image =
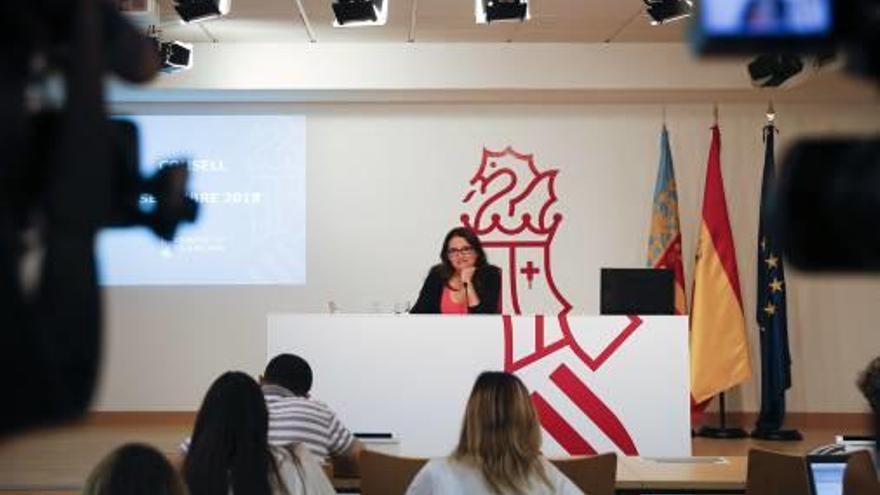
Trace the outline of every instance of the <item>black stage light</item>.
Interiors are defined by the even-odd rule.
[[[386,0],[335,0],[332,4],[332,8],[336,19],[334,26],[341,27],[371,25],[384,25],[387,19],[387,9]]]
[[[161,63],[161,71],[168,73],[176,72],[187,69],[192,68],[192,57],[193,45],[178,41],[173,41],[169,42],[159,42],[159,51]]]
[[[748,69],[753,85],[760,87],[777,87],[802,71],[804,67],[803,60],[798,56],[782,53],[776,53],[774,54],[764,54],[757,57],[748,64]]]
[[[476,17],[477,23],[490,23],[496,21],[523,21],[529,19],[528,0],[476,0]]]
[[[225,15],[229,13],[231,5],[231,0],[177,0],[174,5],[175,10],[177,11],[180,17],[185,23],[201,21]]]
[[[659,25],[690,16],[693,9],[693,0],[643,0],[646,6],[646,12],[652,18],[651,25]]]

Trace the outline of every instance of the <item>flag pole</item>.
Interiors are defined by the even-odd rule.
[[[749,378],[751,374],[745,321],[742,306],[733,237],[727,210],[720,164],[720,130],[718,124],[718,103],[714,101],[712,109],[713,116],[712,139],[710,146],[703,203],[702,228],[699,236],[695,267],[691,325],[691,378],[692,394],[704,401],[715,396],[719,396],[720,427],[704,426],[697,431],[696,436],[724,439],[746,438],[748,434],[741,428],[728,426],[725,391]],[[716,291],[717,286],[723,286],[726,291]],[[723,334],[728,336],[723,339],[719,337]]]
[[[726,395],[724,391],[719,394],[719,421],[720,425],[718,427],[706,426],[702,426],[697,432],[696,436],[719,439],[735,439],[746,438],[748,435],[746,431],[739,427],[728,427],[726,415]]]
[[[755,427],[749,435],[753,438],[772,441],[798,441],[804,439],[797,429],[783,429],[785,410],[785,391],[790,385],[790,363],[787,338],[786,306],[783,263],[781,259],[770,263],[777,254],[776,247],[777,237],[771,222],[767,225],[765,208],[775,183],[774,137],[776,130],[774,123],[776,113],[770,100],[766,115],[767,121],[763,131],[766,147],[759,228],[758,293],[758,319],[761,353],[761,409]]]

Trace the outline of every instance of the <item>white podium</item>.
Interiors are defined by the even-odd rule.
[[[277,314],[268,317],[267,360],[282,352],[296,353],[310,362],[314,372],[313,396],[329,404],[353,431],[365,433],[391,433],[399,441],[398,454],[436,457],[448,454],[456,444],[467,397],[477,375],[483,370],[506,370],[517,374],[526,385],[542,421],[545,454],[551,457],[611,451],[627,455],[680,457],[691,455],[687,318],[667,316],[519,316],[339,315]]]

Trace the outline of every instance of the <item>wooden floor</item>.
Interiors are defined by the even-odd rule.
[[[118,446],[130,442],[143,442],[151,444],[173,459],[179,459],[178,448],[179,442],[191,432],[191,416],[182,416],[176,419],[153,420],[147,417],[117,421],[86,421],[76,424],[37,431],[0,441],[0,494],[7,495],[13,493],[33,495],[46,494],[78,493],[90,471],[106,454]],[[798,442],[770,442],[747,439],[737,440],[718,440],[699,438],[693,439],[693,455],[701,456],[718,455],[745,455],[750,447],[756,447],[785,452],[803,454],[816,447],[833,442],[834,435],[843,432],[851,434],[866,434],[865,430],[848,426],[839,427],[812,424],[800,428],[805,440]]]
[[[139,425],[117,424],[84,424],[47,429],[19,436],[0,443],[0,492],[7,495],[11,492],[24,494],[51,493],[57,495],[61,492],[79,493],[91,469],[108,453],[120,445],[131,442],[141,442],[153,445],[173,460],[179,455],[177,447],[182,439],[189,435],[191,428],[189,424],[145,424]]]

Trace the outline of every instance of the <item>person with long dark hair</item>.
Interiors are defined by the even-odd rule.
[[[878,476],[880,478],[880,354],[868,363],[867,367],[861,372],[858,378],[857,383],[859,389],[868,402],[873,413],[874,431],[875,442],[874,447],[873,458]]]
[[[583,495],[580,489],[540,454],[541,432],[537,416],[526,388],[515,375],[504,372],[483,372],[476,380],[466,407],[458,445],[449,457],[429,461],[415,477],[407,490],[406,495],[433,495],[456,494],[481,495]]]
[[[501,270],[489,264],[481,242],[471,228],[459,227],[449,231],[444,240],[440,253],[440,263],[431,268],[420,292],[418,299],[409,313],[450,314],[465,314],[469,313],[496,314],[501,312],[500,296]]]
[[[90,473],[82,493],[84,495],[188,495],[187,489],[179,474],[162,453],[151,446],[145,444],[131,443],[117,448],[105,457]]]
[[[299,445],[287,449],[270,446],[268,440],[268,411],[259,386],[252,378],[242,372],[227,372],[220,376],[208,390],[196,418],[191,445],[184,461],[183,474],[192,495],[301,495],[329,495],[335,492],[317,460],[307,449]]]

